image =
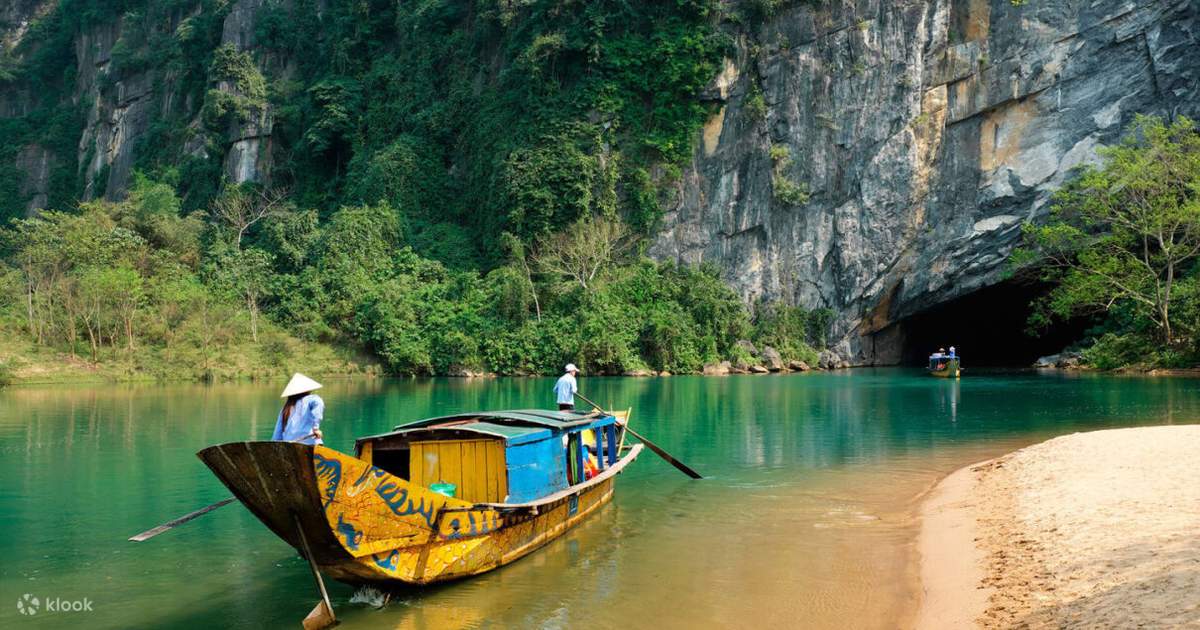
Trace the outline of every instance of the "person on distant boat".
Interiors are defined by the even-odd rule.
[[[948,352],[947,358],[952,358],[950,359],[956,358],[956,349],[953,345],[949,349],[949,354]]]
[[[929,360],[929,365],[930,369],[939,370],[945,368],[941,361],[946,358],[945,348],[939,348],[938,351],[930,355]]]
[[[296,442],[310,445],[323,444],[322,435],[319,426],[323,418],[324,403],[321,397],[312,392],[322,387],[321,384],[302,374],[295,373],[280,396],[287,399],[281,410],[271,440],[276,441]]]
[[[568,363],[565,367],[565,373],[559,378],[554,387],[554,389],[559,410],[574,410],[574,398],[578,388],[575,376],[578,372],[578,368],[572,363]]]

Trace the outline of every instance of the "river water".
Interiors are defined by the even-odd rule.
[[[958,381],[930,378],[917,371],[886,369],[780,376],[580,378],[582,392],[601,403],[634,408],[632,426],[710,478],[692,482],[647,452],[619,478],[614,502],[559,540],[510,566],[470,580],[423,590],[400,591],[384,609],[351,603],[353,588],[331,582],[331,595],[344,628],[635,628],[764,627],[894,628],[909,623],[917,603],[914,507],[939,477],[959,467],[1057,435],[1111,427],[1200,421],[1200,380],[1078,374],[974,373]],[[142,544],[125,542],[133,534],[228,495],[193,453],[208,444],[270,436],[281,384],[47,386],[0,389],[0,628],[86,626],[91,628],[186,627],[295,627],[318,599],[305,562],[236,503]],[[550,379],[412,380],[373,379],[326,383],[326,444],[347,451],[357,435],[381,432],[402,421],[469,410],[544,407],[552,401]],[[39,598],[35,615],[22,614],[15,604],[27,594]],[[58,611],[65,601],[91,610]]]

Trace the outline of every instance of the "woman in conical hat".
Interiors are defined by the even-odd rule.
[[[279,441],[299,442],[306,444],[322,444],[322,434],[318,426],[323,418],[324,403],[321,397],[312,392],[322,387],[321,384],[302,374],[295,373],[280,396],[286,400],[278,417],[272,440]]]

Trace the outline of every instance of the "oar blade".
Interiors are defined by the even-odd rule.
[[[672,456],[660,447],[636,432],[629,428],[627,423],[622,424],[626,433],[631,434],[657,455],[688,476],[693,479],[703,479],[703,476],[682,462]],[[593,406],[597,410],[602,411],[604,409],[577,391],[574,395],[580,398]]]
[[[335,625],[337,621],[332,612],[322,599],[314,608],[302,622],[302,627],[306,630],[321,630]]]
[[[703,479],[703,476],[682,462],[672,456],[660,447],[636,432],[626,426],[625,430],[648,447],[654,453],[688,476],[693,479]]]
[[[233,496],[190,513],[146,531],[131,537],[127,540],[134,542],[141,542],[154,537],[179,525],[183,524],[230,503],[236,499]]]

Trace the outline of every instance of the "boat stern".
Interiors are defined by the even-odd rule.
[[[213,446],[198,452],[199,457],[251,512],[279,537],[298,550],[303,548],[298,531],[302,528],[316,563],[333,577],[349,582],[366,582],[392,579],[421,582],[427,570],[424,562],[413,561],[402,567],[401,558],[416,557],[415,551],[433,541],[457,540],[498,530],[502,521],[496,511],[485,508],[475,509],[471,503],[447,497],[410,482],[358,458],[325,447],[283,442],[237,442]]]
[[[196,454],[240,502],[280,538],[298,550],[302,546],[297,526],[303,529],[315,561],[320,565],[336,564],[352,558],[330,529],[323,507],[322,489],[336,482],[337,473],[322,464],[314,446],[288,442],[234,442],[210,446]]]

